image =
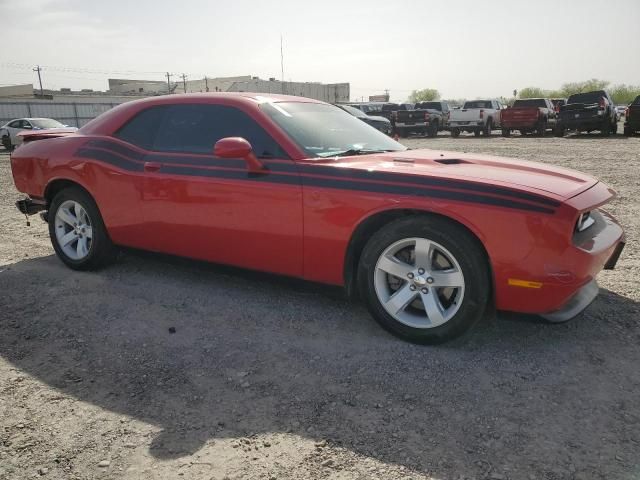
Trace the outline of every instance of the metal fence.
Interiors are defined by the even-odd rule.
[[[66,125],[77,127],[81,127],[92,119],[121,103],[122,102],[102,103],[45,102],[41,101],[0,101],[0,126],[13,119],[20,118],[32,118],[43,117],[55,119]]]

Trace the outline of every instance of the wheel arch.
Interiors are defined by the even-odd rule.
[[[395,220],[409,216],[437,217],[457,225],[465,230],[480,248],[484,255],[488,267],[491,280],[490,291],[490,303],[495,305],[494,296],[495,290],[494,286],[495,280],[490,257],[485,246],[478,233],[471,227],[460,220],[448,215],[428,210],[423,210],[411,208],[403,208],[401,209],[389,209],[373,213],[361,220],[352,233],[346,250],[344,262],[344,285],[348,297],[353,298],[357,296],[357,275],[358,265],[363,250],[368,240],[374,233]]]
[[[84,191],[88,195],[97,203],[93,194],[83,185],[77,181],[66,178],[57,178],[49,181],[45,187],[44,192],[44,197],[47,203],[47,208],[51,203],[51,202],[57,193],[67,188],[76,187]]]

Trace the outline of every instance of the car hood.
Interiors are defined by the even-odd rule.
[[[568,199],[590,188],[598,182],[594,178],[579,172],[536,162],[477,154],[451,152],[450,151],[426,150],[411,150],[362,156],[327,158],[327,162],[337,167],[365,170],[369,172],[408,174],[424,177],[445,178],[515,188],[536,193],[544,193],[557,199]]]

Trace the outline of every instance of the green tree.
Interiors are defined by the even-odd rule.
[[[519,94],[519,98],[523,99],[532,98],[548,98],[548,91],[537,87],[527,87],[520,90]]]
[[[593,91],[606,89],[611,82],[595,79],[591,79],[586,81],[578,82],[566,83],[561,86],[561,91],[565,97],[578,93],[583,93]]]
[[[620,105],[627,105],[633,102],[636,97],[640,95],[640,86],[634,86],[630,85],[620,84],[621,85],[616,85],[610,88],[609,92],[615,104]]]
[[[415,103],[425,101],[431,101],[436,100],[440,98],[440,94],[437,89],[432,89],[426,88],[428,89],[417,90],[413,90],[409,97],[409,103]]]

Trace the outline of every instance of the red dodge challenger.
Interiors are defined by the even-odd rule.
[[[167,253],[344,286],[349,294],[359,294],[378,323],[393,333],[414,342],[435,343],[455,337],[471,327],[490,304],[499,310],[539,314],[551,321],[566,321],[581,312],[599,293],[595,277],[602,268],[613,268],[625,242],[622,228],[601,208],[615,193],[599,181],[575,171],[530,162],[434,150],[410,150],[337,107],[306,98],[245,93],[168,95],[125,103],[96,118],[76,132],[43,131],[24,133],[24,145],[12,153],[11,164],[16,188],[29,196],[17,204],[26,215],[42,211],[57,255],[73,270],[95,269],[112,260],[115,245]]]

